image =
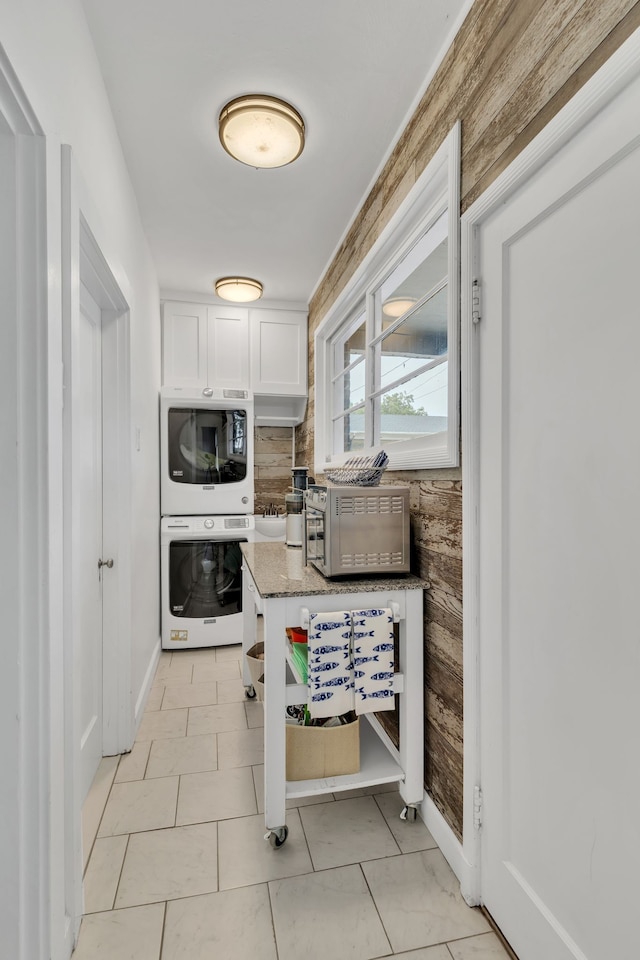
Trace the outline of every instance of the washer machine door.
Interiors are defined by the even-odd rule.
[[[169,612],[174,617],[199,620],[215,619],[241,612],[242,606],[241,554],[238,540],[173,540],[169,545]]]

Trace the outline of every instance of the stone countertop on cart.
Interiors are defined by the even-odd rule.
[[[245,563],[262,598],[288,598],[318,595],[333,595],[402,590],[428,589],[428,582],[412,574],[391,576],[383,575],[358,576],[332,579],[327,578],[311,565],[302,566],[301,548],[289,547],[283,542],[240,543]]]

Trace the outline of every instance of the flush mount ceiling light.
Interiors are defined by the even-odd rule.
[[[242,96],[232,100],[222,108],[219,118],[219,136],[223,147],[234,158],[252,167],[271,168],[282,166],[292,162],[300,155],[304,146],[304,123],[299,113],[286,102],[271,96],[255,94]]]
[[[405,297],[392,297],[383,303],[382,309],[384,314],[389,317],[396,318],[401,316],[411,308],[417,301],[413,299]]]
[[[256,300],[262,296],[263,286],[260,282],[254,279],[243,277],[232,276],[228,277],[222,277],[215,281],[215,290],[217,295],[223,299],[236,302],[248,302]]]

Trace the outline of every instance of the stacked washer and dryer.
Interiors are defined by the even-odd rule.
[[[240,542],[255,540],[254,499],[254,402],[248,391],[206,388],[200,392],[165,386],[161,392],[161,548],[162,648],[171,650],[239,643],[241,639],[242,585]]]

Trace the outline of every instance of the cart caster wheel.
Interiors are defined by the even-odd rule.
[[[271,845],[275,850],[283,846],[288,836],[288,828],[286,825],[269,832],[267,836]]]
[[[245,688],[245,698],[252,700],[256,698],[256,692],[253,686],[254,685],[250,685]]]
[[[403,808],[400,814],[400,819],[406,821],[415,822],[417,818],[417,810],[415,806],[408,805]]]

